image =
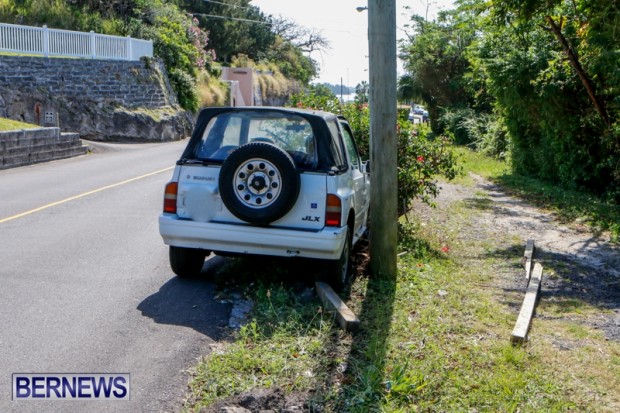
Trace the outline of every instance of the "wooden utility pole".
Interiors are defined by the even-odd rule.
[[[370,224],[370,265],[373,276],[382,278],[395,280],[397,273],[396,255],[397,251],[397,171],[396,102],[397,79],[396,72],[396,7],[395,0],[368,0],[369,70],[370,91],[369,95],[370,115],[370,156],[372,189],[371,189]]]

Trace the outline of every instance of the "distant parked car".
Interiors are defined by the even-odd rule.
[[[422,118],[423,122],[428,122],[429,120],[429,112],[425,109],[423,109]]]
[[[174,273],[183,278],[200,274],[206,256],[211,252],[224,255],[264,255],[286,257],[301,257],[323,260],[328,279],[335,288],[342,288],[348,281],[351,269],[350,250],[366,231],[370,199],[369,164],[361,160],[350,127],[345,119],[329,113],[288,108],[239,107],[204,109],[199,116],[193,134],[175,168],[171,181],[166,185],[163,211],[159,219],[160,234],[169,248],[170,265]]]
[[[415,116],[414,116],[415,114],[412,106],[409,111],[408,118],[409,121],[414,122]]]
[[[428,122],[429,118],[429,112],[422,106],[418,104],[413,104],[411,107],[409,114],[409,120],[415,123],[416,115],[420,118],[422,122]]]

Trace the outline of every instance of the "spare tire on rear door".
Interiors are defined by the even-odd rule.
[[[284,216],[292,208],[296,201],[300,190],[300,177],[294,162],[287,152],[274,145],[263,142],[253,142],[244,145],[231,152],[222,165],[219,176],[219,190],[223,203],[233,215],[242,220],[257,225],[266,225]]]

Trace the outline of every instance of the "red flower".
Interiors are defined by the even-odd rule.
[[[422,156],[418,156],[417,159],[418,162],[424,162],[424,157]]]
[[[447,253],[448,253],[450,249],[449,248],[448,246],[443,246],[441,249],[442,252]]]

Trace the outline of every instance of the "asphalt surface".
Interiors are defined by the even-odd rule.
[[[231,306],[214,302],[214,287],[207,279],[183,280],[175,278],[169,267],[167,249],[158,233],[157,221],[162,205],[163,187],[172,174],[172,168],[186,142],[163,144],[117,145],[97,145],[95,153],[72,159],[0,171],[0,412],[164,412],[179,411],[188,380],[187,369],[194,365],[198,357],[205,354],[226,323]],[[130,373],[130,400],[88,400],[84,401],[12,400],[12,373]]]

